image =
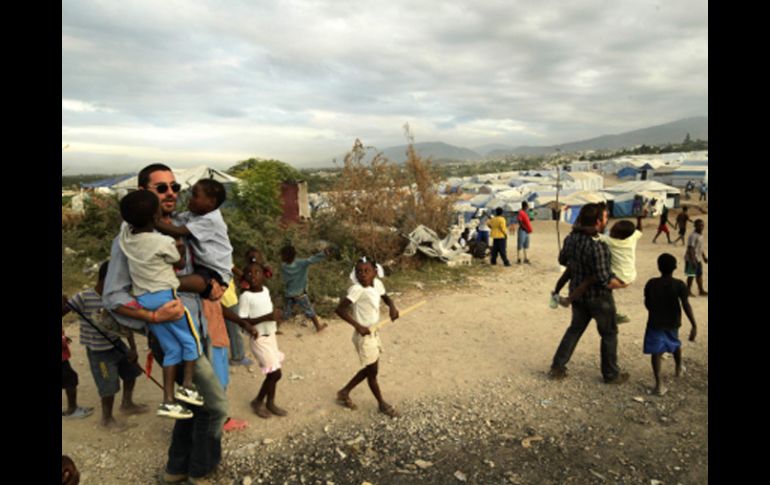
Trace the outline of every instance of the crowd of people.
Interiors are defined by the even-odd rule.
[[[251,364],[245,355],[241,332],[248,336],[248,347],[265,377],[250,405],[259,418],[284,417],[289,413],[277,404],[277,389],[285,356],[278,345],[279,324],[298,307],[320,333],[328,326],[319,320],[308,295],[308,270],[331,254],[326,250],[302,259],[291,244],[282,248],[280,272],[284,285],[282,312],[264,282],[273,275],[258,248],[249,248],[241,265],[235,265],[226,225],[219,209],[226,197],[223,185],[207,178],[194,184],[187,211],[178,212],[177,201],[181,186],[168,166],[153,163],[138,173],[138,190],[125,196],[119,204],[123,223],[112,244],[110,258],[101,265],[95,286],[68,297],[62,294],[62,315],[75,311],[80,319],[80,336],[101,401],[101,427],[122,430],[126,425],[112,415],[115,397],[122,388],[120,411],[126,415],[146,413],[151,408],[132,399],[137,376],[150,371],[139,366],[134,332],[146,334],[151,351],[149,363],[156,360],[163,369],[156,415],[174,421],[166,463],[158,476],[160,483],[195,483],[210,474],[222,459],[222,432],[246,428],[248,422],[230,417],[228,399],[229,365]],[[567,268],[552,293],[552,306],[570,306],[573,317],[552,359],[549,375],[554,379],[567,378],[567,364],[590,320],[595,319],[601,339],[601,374],[607,384],[621,384],[629,379],[617,362],[617,326],[625,317],[617,312],[612,290],[625,288],[636,279],[635,247],[641,237],[641,214],[635,224],[619,220],[607,233],[608,213],[605,204],[585,204],[559,254],[559,263]],[[643,352],[651,355],[656,395],[666,394],[660,378],[661,356],[667,352],[674,354],[677,376],[683,373],[681,346],[678,336],[682,308],[691,323],[690,341],[696,338],[696,323],[687,298],[692,297],[692,280],[696,279],[700,295],[707,295],[702,283],[703,265],[709,261],[703,249],[704,220],[696,219],[684,258],[687,283],[673,277],[677,258],[665,252],[657,260],[661,276],[647,281],[644,290],[645,305],[649,312]],[[400,412],[383,398],[377,377],[382,343],[379,334],[380,304],[386,304],[390,320],[399,319],[399,311],[382,282],[383,268],[369,256],[358,258],[350,274],[351,285],[335,310],[337,315],[353,328],[352,340],[361,368],[335,395],[339,405],[356,410],[351,393],[365,379],[383,414],[396,418]],[[499,207],[492,218],[483,214],[474,234],[466,231],[460,236],[471,252],[491,242],[490,264],[495,265],[499,256],[505,266],[512,266],[506,254],[510,225]],[[77,405],[78,376],[70,364],[71,350],[62,325],[62,386],[68,401],[62,419],[87,418],[94,409]],[[515,215],[517,226],[517,264],[530,264],[528,253],[533,228],[527,202]],[[78,471],[70,459],[62,456],[63,479],[76,480]],[[664,204],[656,239],[670,225]],[[687,212],[677,216],[680,239],[684,242]],[[569,296],[558,295],[569,281]]]

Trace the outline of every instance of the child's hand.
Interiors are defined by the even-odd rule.
[[[399,318],[399,312],[395,306],[391,306],[393,307],[390,307],[389,314],[391,321],[394,321]]]
[[[282,320],[282,312],[280,309],[276,308],[273,311],[273,319],[277,322],[281,320]]]
[[[208,299],[212,301],[216,301],[220,299],[223,295],[225,290],[217,281],[212,279],[210,283],[212,288],[209,295]]]
[[[697,331],[696,327],[692,327],[689,337],[689,341],[694,342],[695,342]]]
[[[362,336],[370,335],[371,334],[370,329],[361,325],[359,325],[356,327],[356,331]]]
[[[248,330],[252,338],[256,339],[255,340],[259,337],[259,333],[257,329],[256,325],[251,325]]]

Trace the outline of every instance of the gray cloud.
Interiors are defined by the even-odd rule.
[[[62,98],[91,108],[74,110],[72,102],[62,109],[62,142],[73,144],[64,161],[121,160],[168,147],[181,162],[198,158],[201,152],[251,156],[261,154],[292,163],[319,160],[348,149],[355,136],[380,147],[403,143],[402,124],[410,121],[418,141],[438,140],[468,146],[490,143],[530,144],[559,143],[661,123],[687,116],[708,114],[708,9],[705,0],[659,3],[599,0],[577,0],[566,4],[543,1],[479,1],[462,5],[447,2],[311,1],[277,2],[152,1],[116,2],[67,0],[62,6]],[[200,150],[185,157],[184,145]],[[186,140],[185,132],[198,135]]]

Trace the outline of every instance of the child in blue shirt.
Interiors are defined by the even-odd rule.
[[[326,323],[321,324],[311,304],[307,294],[308,280],[308,273],[310,265],[322,261],[330,252],[329,248],[306,259],[296,259],[296,250],[292,245],[286,245],[281,250],[281,255],[282,261],[281,270],[281,274],[285,287],[285,303],[283,313],[284,319],[291,318],[294,305],[299,305],[304,312],[306,316],[312,320],[317,332],[320,332],[328,326]]]

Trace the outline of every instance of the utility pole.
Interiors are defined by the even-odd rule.
[[[559,196],[561,187],[560,178],[560,149],[556,148],[557,155],[556,162],[556,206],[557,214],[556,223],[557,245],[560,254],[561,249],[561,245],[560,230],[559,225],[561,217],[561,209],[559,203]]]

